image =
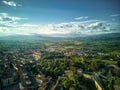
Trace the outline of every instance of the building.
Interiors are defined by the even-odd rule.
[[[18,73],[14,68],[12,64],[5,64],[1,72],[0,76],[0,80],[1,84],[0,84],[2,89],[5,90],[3,89],[10,86],[11,87],[19,82],[19,74]]]

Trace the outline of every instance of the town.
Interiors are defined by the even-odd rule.
[[[96,41],[89,42],[89,41],[72,40],[50,41],[33,41],[29,42],[23,41],[19,42],[15,41],[9,42],[8,40],[6,44],[6,42],[1,40],[0,49],[0,90],[120,90],[120,55],[119,48],[120,50],[119,44],[120,44],[119,40],[113,41],[108,40]]]

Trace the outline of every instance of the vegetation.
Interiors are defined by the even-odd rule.
[[[114,90],[115,85],[119,86],[120,78],[120,42],[118,38],[116,39],[103,39],[91,40],[87,39],[79,40],[79,38],[75,38],[77,39],[65,40],[37,40],[23,41],[25,40],[20,41],[16,40],[10,41],[12,40],[0,40],[0,62],[2,62],[2,60],[10,59],[11,60],[16,60],[16,62],[21,62],[20,60],[24,61],[25,59],[25,64],[23,64],[23,66],[26,70],[31,72],[34,76],[35,78],[38,74],[42,73],[46,76],[48,76],[52,77],[52,81],[53,81],[55,86],[61,86],[66,90],[96,90],[95,82],[95,78],[106,90]],[[35,60],[35,58],[31,58],[30,54],[36,51],[38,51],[41,53],[41,57],[39,60]],[[0,67],[0,70],[2,70],[2,67]],[[113,79],[108,79],[111,78]]]

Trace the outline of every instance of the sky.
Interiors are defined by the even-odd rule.
[[[120,32],[120,0],[0,0],[0,36],[17,35],[35,35],[33,34],[47,35],[56,36],[54,35],[65,36],[69,35],[72,36],[91,35],[101,34],[108,33],[116,33]]]

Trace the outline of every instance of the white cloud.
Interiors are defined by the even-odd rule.
[[[7,34],[16,32],[16,30],[19,30],[17,29],[22,27],[19,27],[23,25],[19,25],[19,21],[22,20],[26,19],[27,18],[23,18],[14,16],[10,16],[9,14],[5,13],[0,13],[0,35],[2,33],[3,35],[3,33]]]
[[[83,22],[84,23],[80,22],[69,22],[65,23],[53,24],[49,24],[45,26],[41,26],[36,29],[36,31],[32,31],[28,33],[44,34],[50,35],[55,34],[53,35],[57,34],[60,34],[65,35],[69,34],[74,35],[72,34],[76,35],[74,34],[78,35],[82,34],[87,35],[98,34],[106,32],[108,32],[112,29],[111,28],[109,25],[108,26],[106,22],[102,21],[95,21],[91,22],[85,22],[87,23]]]
[[[109,16],[113,17],[117,17],[120,16],[120,14],[114,14]]]
[[[23,18],[14,16],[11,16],[6,13],[0,13],[0,21],[16,21],[24,19],[28,19],[27,18]]]
[[[19,26],[26,27],[37,27],[38,25],[25,23]]]
[[[0,13],[0,32],[6,33],[14,31],[14,33],[16,29],[17,31],[18,26],[19,27],[23,25],[19,25],[19,21],[21,20],[25,20],[27,18],[23,18],[14,16],[10,16],[9,14],[5,13]],[[25,26],[24,24],[23,26]],[[15,30],[13,30],[14,28]]]
[[[65,22],[57,24],[52,24],[42,25],[26,23],[21,23],[20,25],[19,21],[22,20],[26,19],[24,18],[13,16],[11,16],[6,13],[0,13],[0,35],[1,33],[8,34],[22,34],[27,35],[38,34],[51,35],[55,36],[53,35],[65,35],[65,36],[69,35],[73,36],[72,35],[76,36],[81,35],[88,35],[99,34],[111,32],[115,32],[117,31],[107,22],[98,20],[91,20],[83,21],[69,22]],[[114,31],[112,30],[114,29]]]
[[[86,16],[84,17],[78,17],[74,19],[76,20],[80,20],[89,18]]]
[[[54,24],[42,25],[28,24],[30,23],[21,24],[17,24],[13,26],[11,27],[13,28],[8,27],[8,28],[7,27],[3,29],[8,29],[8,30],[6,31],[8,32],[6,33],[11,32],[15,34],[22,34],[26,35],[37,34],[52,35],[54,36],[55,35],[73,35],[77,36],[78,35],[88,35],[99,34],[104,33],[111,32],[111,28],[106,22],[102,21],[95,21],[91,22],[85,22],[87,23],[83,22],[84,23],[80,22],[70,22],[64,23]]]
[[[22,32],[18,32],[14,34],[21,35],[33,35],[33,34]]]
[[[36,33],[39,34],[48,34],[46,35],[55,34],[69,34],[71,32],[64,29],[65,30],[63,30],[55,25],[51,24],[46,25],[48,26],[43,26],[39,27]],[[57,30],[57,28],[58,28],[58,29]]]
[[[16,7],[17,5],[18,4],[13,1],[4,1],[6,0],[2,1],[3,3],[9,6]]]
[[[5,31],[1,29],[0,28],[0,33]]]

